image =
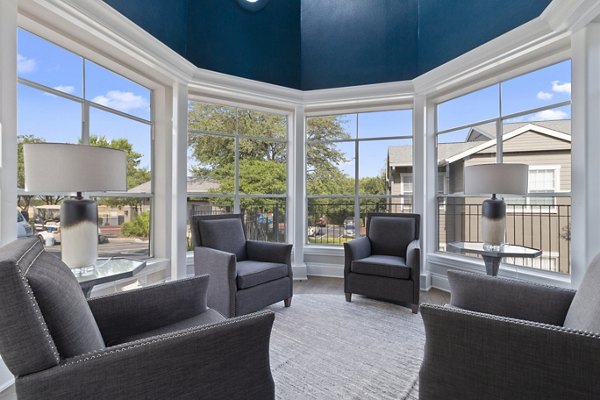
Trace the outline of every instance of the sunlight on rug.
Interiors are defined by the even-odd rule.
[[[407,308],[354,295],[352,303],[347,303],[342,295],[316,295],[304,294],[294,296],[291,308],[284,308],[279,304],[270,307],[276,314],[271,339],[270,354],[277,399],[285,400],[316,399],[320,400],[337,399],[383,400],[418,399],[418,387],[417,380],[425,342],[423,325],[420,314],[416,315]]]

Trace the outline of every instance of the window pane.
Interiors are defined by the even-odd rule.
[[[544,110],[536,113],[522,116],[505,120],[505,124],[522,124],[520,125],[514,125],[515,129],[528,123],[538,124],[540,126],[566,133],[570,135],[571,115],[571,106],[564,106],[562,107]]]
[[[237,128],[237,118],[236,109],[232,107],[214,104],[195,102],[189,102],[188,111],[188,123],[190,131],[198,131],[220,133],[228,133],[232,134],[236,132]]]
[[[313,117],[307,118],[307,125],[306,129],[307,135],[307,141],[325,141],[351,139],[356,138],[356,114],[345,114],[347,115]]]
[[[244,215],[244,219],[247,237],[250,240],[258,240],[278,242],[286,242],[286,198],[241,198],[240,200],[240,210]]]
[[[148,120],[150,120],[150,90],[88,60],[85,60],[85,73],[86,99],[98,104]]]
[[[249,136],[270,138],[283,139],[287,138],[287,117],[275,114],[242,109],[238,109],[238,130],[240,134]]]
[[[30,87],[23,84],[18,84],[18,131],[20,136],[27,137],[32,140],[36,138],[48,142],[77,144],[81,138],[82,115],[82,107],[80,103],[36,89]]]
[[[445,102],[438,105],[437,109],[438,119],[437,130],[441,131],[464,125],[494,118],[499,116],[499,85],[494,85]]]
[[[141,258],[150,256],[149,246],[151,198],[95,197],[98,207],[98,257],[116,257]],[[50,253],[60,258],[62,241],[60,219],[60,207],[64,197],[36,196],[32,199],[27,211],[30,223],[34,228],[36,233],[44,239],[46,250]]]
[[[308,243],[322,245],[340,245],[349,240],[353,239],[355,235],[354,212],[354,198],[308,198],[307,228]]]
[[[82,57],[76,55],[52,43],[20,28],[17,30],[18,40],[17,72],[19,77],[35,82],[78,97],[82,97],[82,66],[83,61]]]
[[[191,179],[209,181],[210,185],[204,185],[205,189],[210,193],[216,193],[233,194],[235,186],[234,182],[235,170],[235,139],[226,137],[189,133],[188,158],[188,181]],[[196,190],[187,190],[191,193],[201,189],[196,187]]]
[[[393,192],[396,190],[393,176],[401,171],[412,173],[412,140],[375,140],[369,141],[359,142],[359,194],[378,195],[388,194],[389,189]]]
[[[127,152],[127,188],[137,192],[151,192],[150,182],[151,180],[151,166],[152,162],[151,149],[151,126],[101,110],[92,108],[90,110],[90,144],[95,145],[123,150]]]
[[[412,136],[412,110],[395,110],[391,111],[371,112],[358,114],[358,138],[370,138],[396,136]]]
[[[282,194],[286,193],[287,157],[285,143],[245,139],[240,139],[239,144],[239,192],[247,194]]]
[[[520,76],[502,83],[502,114],[507,115],[531,109],[539,108],[551,104],[570,100],[571,96],[571,61],[568,60],[563,62]]]
[[[307,159],[307,193],[311,195],[334,194],[354,194],[355,158],[355,142],[339,142],[337,143],[315,143],[306,145]]]

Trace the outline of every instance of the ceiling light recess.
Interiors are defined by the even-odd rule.
[[[237,3],[243,8],[249,11],[254,12],[258,11],[262,9],[266,6],[269,1],[270,0],[237,0]]]

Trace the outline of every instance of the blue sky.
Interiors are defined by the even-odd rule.
[[[150,169],[151,163],[151,133],[149,125],[93,107],[93,104],[99,104],[146,120],[150,120],[150,90],[26,31],[18,29],[18,73],[19,77],[83,99],[85,89],[85,99],[93,102],[90,111],[90,135],[104,136],[108,139],[127,138],[133,145],[133,149],[143,155],[140,166]],[[18,134],[23,135],[28,134],[43,138],[49,142],[77,143],[81,139],[82,125],[82,103],[45,92],[19,83],[18,88]]]
[[[18,73],[20,77],[75,96],[86,100],[145,119],[150,120],[150,90],[26,31],[18,29]],[[571,62],[567,60],[445,102],[438,106],[438,130],[444,130],[489,119],[559,103],[570,99],[571,87]],[[82,103],[50,94],[19,83],[18,92],[19,134],[31,134],[52,142],[76,143],[81,136]],[[412,131],[412,110],[397,110],[343,115],[338,117],[352,138],[367,138],[393,136],[409,136]],[[150,129],[148,125],[92,107],[90,113],[90,134],[114,139],[125,137],[133,144],[134,150],[144,154],[141,166],[151,168],[151,144]],[[359,177],[377,176],[384,170],[388,146],[411,145],[411,140],[362,141],[359,147]],[[521,122],[570,118],[570,106],[565,106],[518,117],[507,122]],[[355,169],[355,143],[338,143],[338,148],[346,154],[347,162],[339,167],[347,174],[353,176]],[[468,129],[445,134],[439,138],[440,142],[464,141]],[[500,111],[499,96],[502,92],[502,110]],[[83,81],[85,69],[85,86]]]

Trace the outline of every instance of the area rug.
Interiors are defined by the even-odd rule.
[[[279,304],[270,307],[276,314],[270,343],[271,366],[276,388],[276,398],[283,400],[331,399],[390,400],[418,398],[417,378],[423,354],[424,340],[424,329],[420,314],[416,315],[407,308],[354,295],[351,303],[346,302],[343,295],[324,295],[304,294],[294,296],[291,308],[284,308]]]

